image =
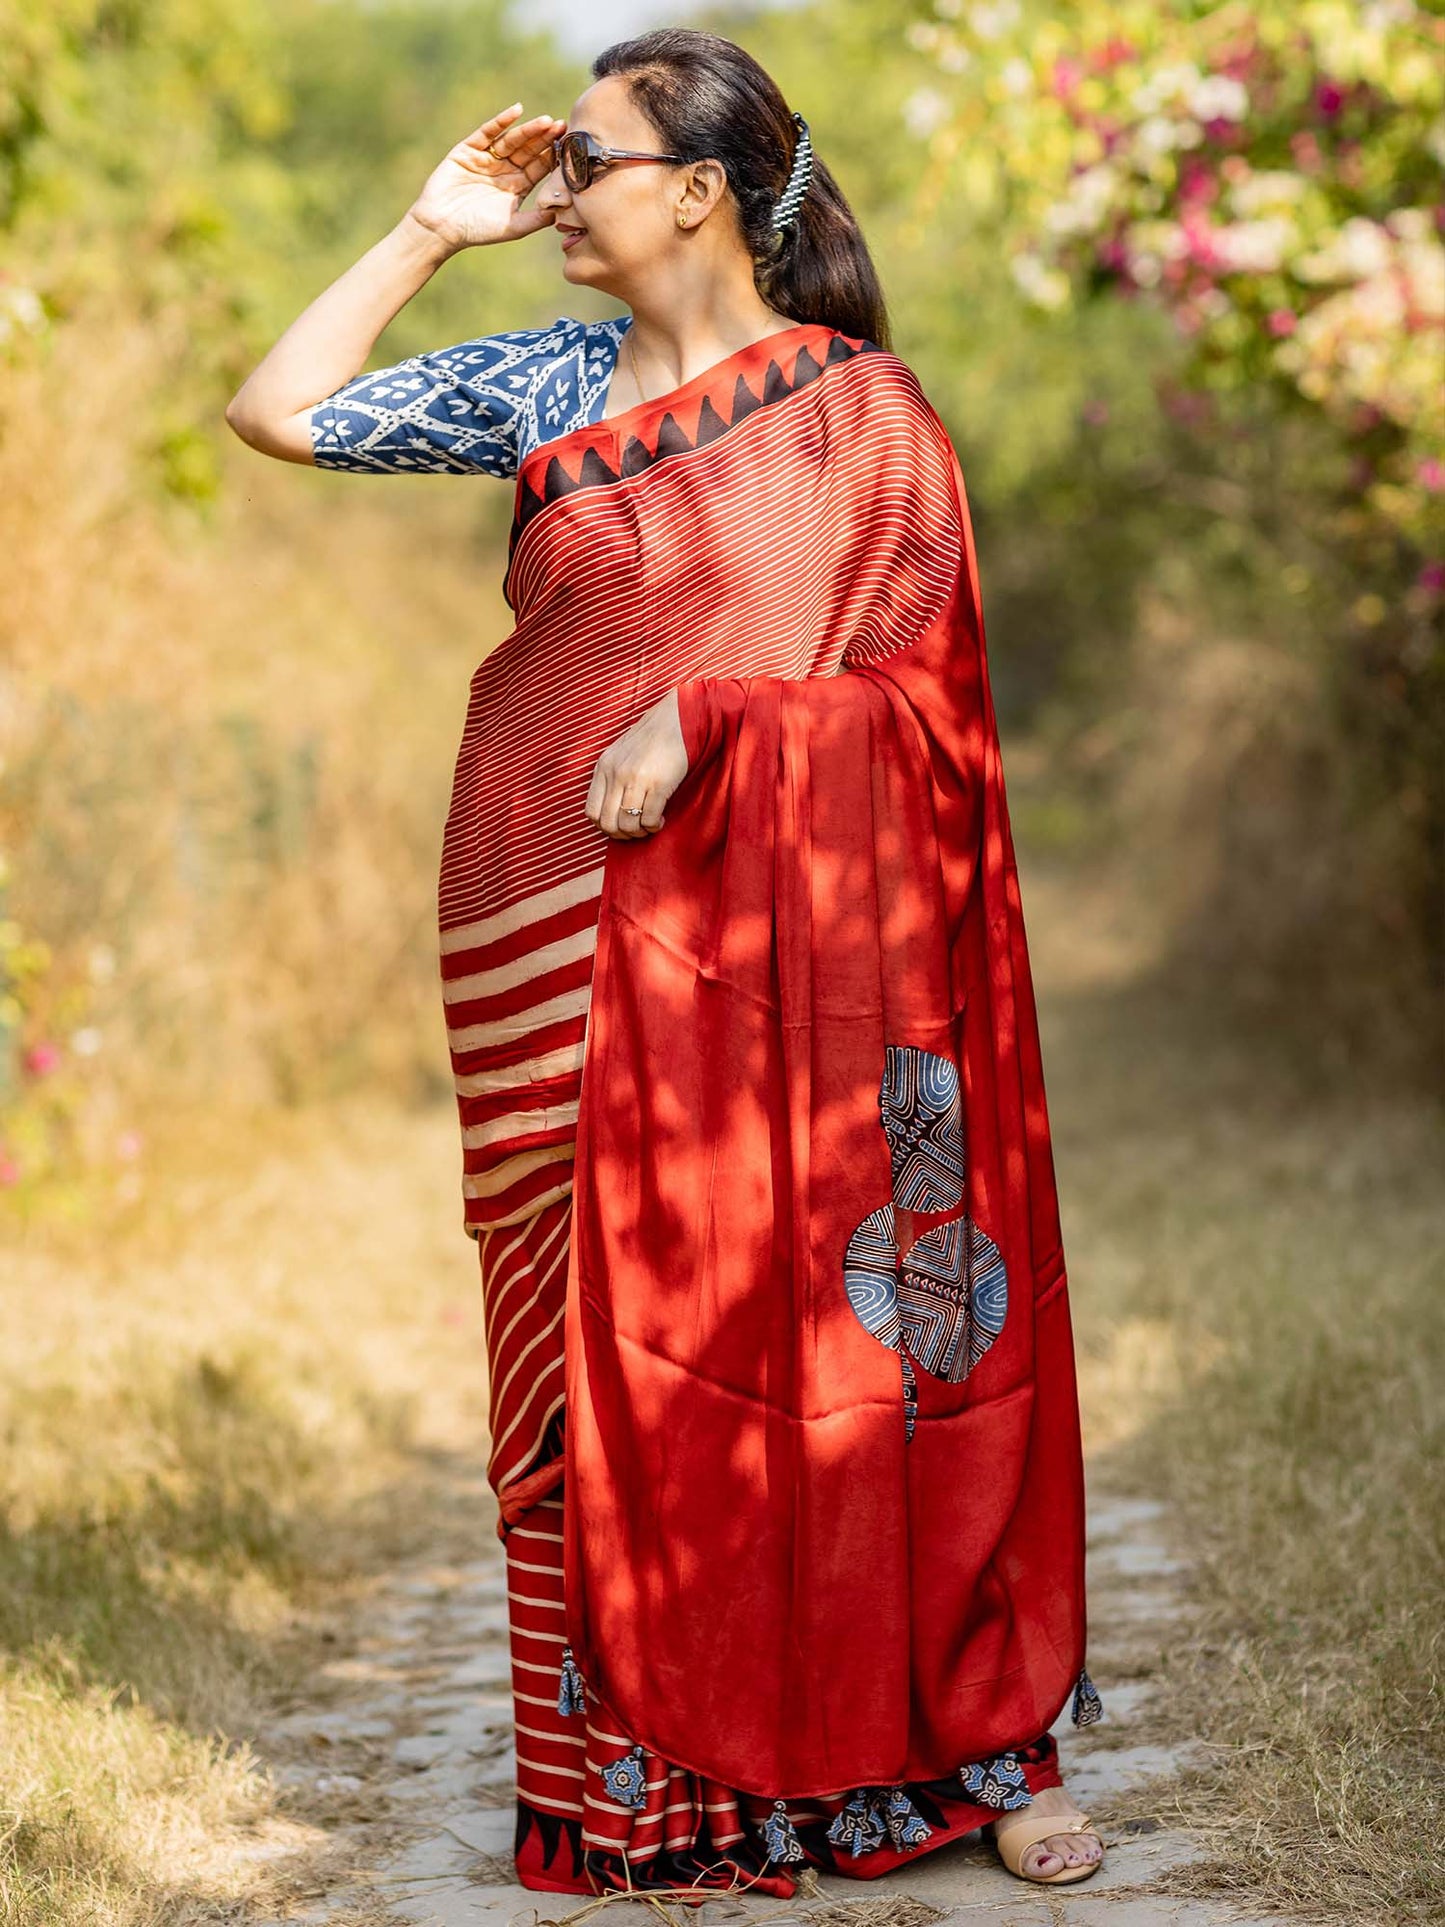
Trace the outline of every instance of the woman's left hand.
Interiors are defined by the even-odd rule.
[[[596,762],[583,813],[608,836],[631,841],[651,834],[663,827],[665,805],[688,771],[688,762],[675,689],[645,712],[603,752]],[[640,809],[640,814],[623,814],[627,808]]]

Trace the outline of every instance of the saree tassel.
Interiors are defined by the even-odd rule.
[[[916,1380],[911,1361],[906,1350],[900,1350],[903,1386],[903,1404],[905,1423],[905,1440],[910,1442],[914,1434],[917,1411],[917,1395]]]
[[[1104,1716],[1101,1696],[1086,1670],[1081,1670],[1074,1691],[1071,1713],[1072,1723],[1077,1727],[1085,1727],[1098,1722]]]
[[[903,1851],[921,1845],[933,1831],[902,1787],[856,1788],[847,1803],[829,1826],[827,1838],[835,1844],[848,1846],[853,1857],[875,1850],[890,1842],[898,1850]]]
[[[827,1831],[827,1839],[836,1846],[847,1846],[853,1858],[880,1847],[887,1837],[886,1829],[866,1788],[855,1788],[846,1804],[834,1817]]]
[[[1006,1753],[988,1760],[972,1763],[959,1769],[959,1776],[965,1793],[980,1804],[1001,1811],[1015,1810],[1030,1804],[1033,1798],[1023,1769],[1015,1754]]]
[[[794,1863],[803,1861],[806,1856],[794,1824],[787,1813],[785,1802],[780,1798],[774,1802],[773,1811],[762,1824],[761,1833],[768,1860],[774,1863]]]
[[[908,1795],[900,1787],[887,1790],[883,1805],[882,1819],[895,1849],[906,1850],[919,1845],[930,1837],[933,1831]]]
[[[627,1754],[614,1761],[603,1764],[600,1771],[609,1796],[620,1804],[635,1809],[644,1806],[646,1793],[645,1759],[643,1746],[639,1743]]]
[[[580,1671],[576,1664],[569,1644],[564,1646],[560,1672],[557,1711],[564,1716],[585,1712],[585,1689]]]

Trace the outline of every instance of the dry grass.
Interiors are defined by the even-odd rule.
[[[441,831],[471,669],[506,629],[493,535],[506,490],[481,480],[473,490],[422,477],[389,491],[268,462],[235,444],[226,488],[207,525],[149,496],[145,426],[166,380],[166,341],[134,328],[71,324],[64,382],[48,367],[4,372],[0,452],[0,546],[10,559],[0,625],[0,846],[11,860],[9,914],[51,946],[56,960],[45,1010],[61,1034],[82,1018],[104,1040],[100,1054],[70,1068],[85,1082],[76,1122],[78,1158],[101,1168],[119,1132],[173,1108],[300,1101],[377,1081],[424,1099],[445,1093],[445,1047],[435,990],[435,886]]]
[[[0,545],[11,560],[0,624],[0,847],[10,859],[9,912],[54,955],[30,1030],[65,1043],[81,1023],[102,1046],[57,1071],[60,1165],[43,1184],[10,1192],[0,1316],[0,1724],[0,1921],[7,1927],[136,1927],[246,1917],[328,1841],[246,1750],[263,1710],[297,1692],[371,1573],[452,1515],[424,1499],[459,1436],[474,1445],[482,1429],[480,1353],[451,1369],[473,1321],[474,1247],[460,1234],[459,1161],[435,976],[436,853],[471,667],[505,628],[495,559],[498,490],[368,489],[232,452],[233,481],[205,524],[150,495],[146,437],[183,341],[114,313],[67,323],[65,369],[8,367],[0,384]]]
[[[1373,1095],[1272,1049],[1268,1035],[1239,1033],[1154,966],[1161,946],[1138,897],[1060,870],[1025,880],[1047,1024],[1046,1054],[1089,1439],[1100,1474],[1173,1502],[1195,1610],[1192,1635],[1169,1655],[1162,1710],[1175,1736],[1200,1735],[1218,1764],[1181,1789],[1182,1817],[1207,1833],[1214,1857],[1176,1879],[1182,1892],[1223,1891],[1293,1917],[1369,1923],[1438,1919],[1440,1800],[1445,1735],[1440,1706],[1445,1447],[1445,1119],[1429,1098]]]
[[[457,1227],[455,1121],[445,1110],[419,1114],[373,1101],[275,1118],[264,1142],[198,1127],[117,1246],[53,1230],[6,1252],[8,1290],[0,1304],[0,1406],[8,1415],[0,1508],[0,1646],[12,1656],[0,1684],[0,1922],[19,1927],[181,1927],[193,1921],[258,1919],[285,1894],[320,1879],[333,1838],[299,1793],[276,1785],[249,1743],[269,1712],[315,1697],[314,1669],[382,1571],[417,1546],[487,1531],[491,1521],[457,1515],[446,1489],[453,1456],[485,1439],[485,1385],[473,1248]]]

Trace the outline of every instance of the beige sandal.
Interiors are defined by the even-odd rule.
[[[1022,1858],[1028,1848],[1053,1835],[1088,1832],[1100,1838],[1086,1814],[1047,1817],[1034,1815],[1023,1809],[1018,1815],[1001,1816],[994,1824],[994,1837],[1001,1859],[1011,1873],[1035,1884],[1065,1884],[1089,1878],[1103,1863],[1102,1859],[1075,1867],[1065,1866],[1050,1874],[1028,1874],[1022,1868]]]

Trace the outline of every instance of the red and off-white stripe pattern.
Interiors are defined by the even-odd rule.
[[[606,839],[583,812],[600,753],[671,689],[698,676],[810,678],[908,646],[945,602],[954,577],[939,547],[910,543],[910,528],[953,510],[949,472],[920,472],[910,416],[926,403],[907,364],[877,350],[839,362],[747,414],[710,443],[655,457],[640,472],[557,495],[526,521],[508,573],[517,627],[475,671],[443,842],[439,898],[443,992],[463,1143],[464,1222],[469,1231],[518,1223],[569,1189]],[[771,362],[786,377],[804,349],[821,362],[836,331],[807,324],[739,353],[668,398],[670,421],[713,401],[730,421],[740,377],[761,397]],[[661,402],[544,443],[523,466],[517,486],[540,493],[539,478],[557,461],[585,479],[589,451],[620,470],[624,448],[657,436]],[[840,521],[836,500],[877,501],[864,542]]]
[[[662,1849],[688,1849],[698,1842],[700,1819],[705,1812],[711,1844],[721,1849],[757,1834],[745,1825],[736,1791],[644,1751],[645,1799],[640,1809],[626,1806],[610,1797],[600,1769],[630,1752],[635,1741],[591,1692],[584,1713],[562,1715],[556,1709],[563,1645],[562,1498],[541,1501],[510,1531],[506,1543],[519,1797],[542,1809],[581,1820],[583,1845],[616,1851],[632,1861],[648,1861]]]
[[[566,1632],[557,1425],[565,1401],[563,1343],[571,1173],[606,840],[582,812],[599,754],[671,687],[702,676],[810,678],[902,649],[925,631],[953,590],[957,562],[942,545],[912,540],[920,519],[935,529],[956,512],[949,470],[921,465],[910,421],[926,403],[907,365],[878,351],[831,362],[802,386],[787,388],[792,358],[805,348],[821,363],[835,331],[810,325],[744,351],[665,400],[686,441],[701,407],[715,404],[728,428],[703,445],[658,453],[659,403],[571,433],[535,451],[518,480],[544,501],[523,526],[507,579],[518,626],[475,673],[444,842],[440,893],[442,978],[464,1146],[465,1223],[478,1240],[491,1382],[489,1480],[503,1502],[520,1802],[580,1824],[582,1843],[644,1864],[661,1851],[753,1840],[771,1805],[644,1751],[645,1804],[633,1809],[611,1798],[600,1769],[632,1750],[634,1740],[588,1686],[585,1714],[556,1710]],[[785,1802],[795,1826],[826,1822],[845,1804],[842,1795]],[[782,372],[772,399],[734,418],[739,374],[761,399],[773,359]],[[991,1816],[960,1799],[935,1837],[951,1838]],[[554,459],[574,478],[565,492],[547,494],[542,479]],[[588,484],[587,453],[597,451],[620,478]],[[904,1856],[881,1852],[847,1870],[878,1873]],[[838,500],[866,504],[863,529],[839,516]],[[620,476],[639,436],[652,453]]]

